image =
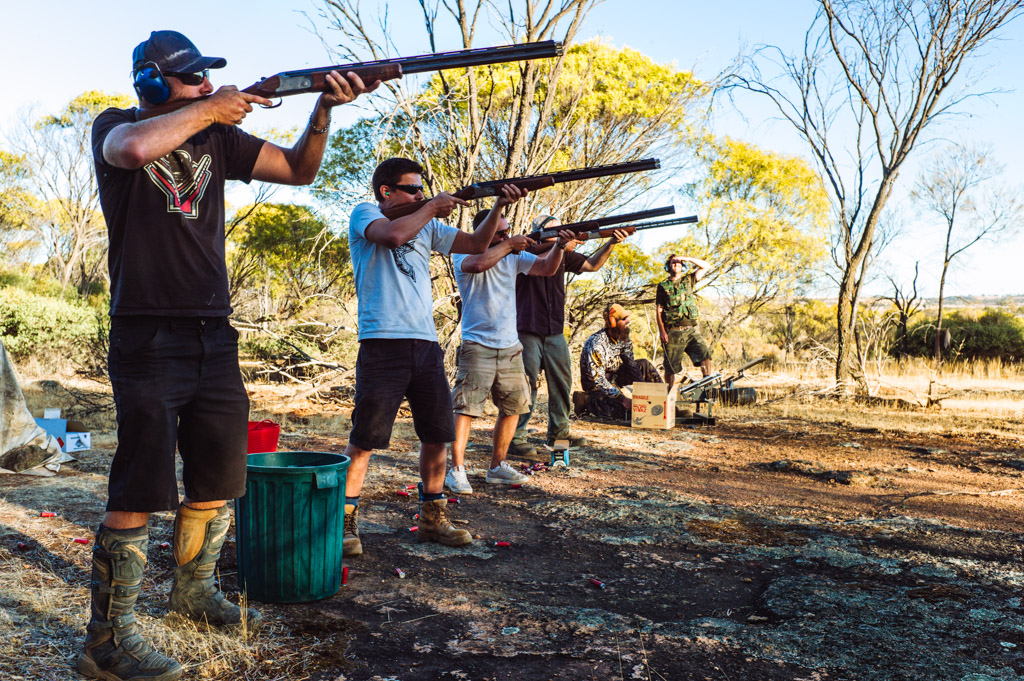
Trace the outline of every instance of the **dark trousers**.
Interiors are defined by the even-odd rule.
[[[660,383],[664,382],[654,365],[646,359],[625,361],[616,372],[608,372],[607,377],[612,383],[620,388],[638,382],[647,382]],[[626,407],[622,404],[621,395],[613,397],[599,390],[593,390],[586,393],[587,411],[593,415],[605,418],[620,420],[627,420],[631,417]]]
[[[238,364],[238,334],[225,318],[185,318],[118,316],[112,318],[108,367],[117,411],[118,443],[110,471],[107,511],[151,512],[177,509],[179,499],[174,457],[176,446],[183,463],[183,481],[186,496],[195,501],[213,501],[237,498],[245,493],[247,436],[249,401]]]
[[[572,380],[570,352],[564,334],[557,334],[546,337],[520,331],[519,337],[523,348],[523,364],[531,390],[530,412],[520,415],[517,429],[513,438],[513,443],[527,443],[527,425],[536,404],[539,378],[539,374],[542,369],[546,377],[548,392],[548,421],[546,439],[549,443],[559,439],[566,439],[569,435],[569,410]]]

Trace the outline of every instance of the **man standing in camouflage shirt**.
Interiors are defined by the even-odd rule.
[[[671,254],[666,261],[665,268],[670,277],[658,285],[656,296],[657,321],[665,359],[664,367],[667,381],[672,387],[676,384],[679,375],[684,373],[682,356],[687,355],[694,366],[699,366],[704,377],[711,373],[710,349],[698,330],[698,308],[693,295],[696,283],[704,277],[712,267],[709,263],[699,258]]]

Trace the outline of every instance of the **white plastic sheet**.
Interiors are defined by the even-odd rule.
[[[43,461],[30,468],[19,471],[24,474],[51,476],[58,472],[63,456],[57,439],[47,435],[45,431],[37,425],[25,402],[14,365],[10,360],[2,341],[0,339],[0,457],[20,447],[31,446],[44,450]],[[0,473],[15,473],[15,471],[0,466]]]

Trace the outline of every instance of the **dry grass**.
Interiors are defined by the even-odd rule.
[[[772,412],[783,417],[909,434],[1000,436],[1024,441],[1024,365],[1007,364],[998,360],[948,363],[937,369],[931,361],[909,360],[901,363],[891,362],[883,363],[869,379],[874,396],[881,399],[875,406],[833,399],[827,396],[833,383],[831,374],[823,375],[819,365],[798,365],[754,373],[743,380],[742,385],[757,387],[762,400]],[[898,400],[908,403],[905,408],[894,408]],[[939,401],[927,407],[929,397]]]

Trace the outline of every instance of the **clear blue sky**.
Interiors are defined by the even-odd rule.
[[[0,57],[5,67],[6,96],[0,102],[0,130],[29,105],[41,112],[54,112],[77,94],[90,89],[128,93],[131,50],[154,29],[175,29],[186,33],[204,53],[228,58],[228,66],[217,74],[216,84],[232,83],[241,87],[281,70],[326,65],[328,56],[302,11],[316,17],[316,5],[309,0],[181,0],[172,3],[57,0],[49,2],[5,2],[0,33]],[[601,36],[614,45],[633,47],[657,60],[696,70],[698,76],[712,76],[742,49],[764,43],[777,44],[790,51],[798,48],[815,9],[809,0],[694,2],[687,0],[608,0],[591,11],[579,39]],[[1018,120],[1024,107],[1024,93],[1019,91],[970,102],[967,115],[948,134],[993,144],[1008,181],[1024,186],[1024,145]],[[1024,255],[1024,235],[1011,241],[979,245],[946,284],[948,295],[1024,294],[1024,280],[1018,260]],[[787,126],[772,120],[772,111],[762,102],[744,101],[742,115],[722,110],[715,123],[717,133],[748,140],[781,153],[799,154],[802,150]],[[937,293],[939,235],[920,223],[886,251],[879,266],[900,275],[912,272],[914,260],[922,259],[921,284],[927,296]],[[1024,63],[1024,21],[1012,26],[976,67],[990,67],[983,88],[1020,89],[1019,64]],[[420,25],[418,3],[413,0],[391,2],[392,37],[402,55],[428,52]],[[286,100],[282,109],[253,113],[246,122],[254,128],[285,127],[304,124],[314,99],[297,97]],[[381,2],[362,0],[363,14],[374,17]],[[900,178],[906,187],[917,172],[909,168]],[[338,121],[358,116],[354,106],[349,109]],[[440,44],[439,49],[459,49],[452,36],[449,44]],[[479,37],[477,45],[499,44]]]

